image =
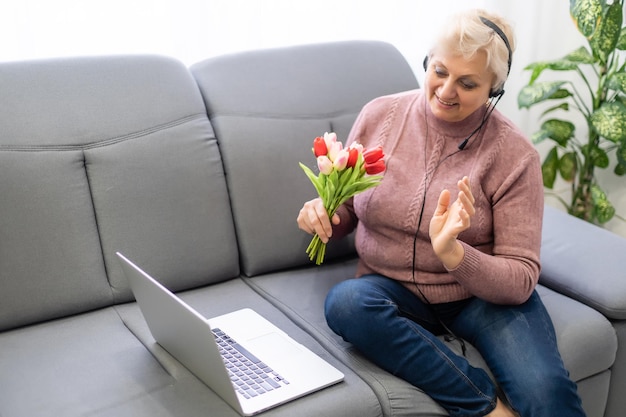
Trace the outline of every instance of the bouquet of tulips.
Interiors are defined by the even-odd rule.
[[[301,167],[316,189],[330,218],[334,215],[337,209],[347,200],[355,195],[379,184],[385,169],[384,154],[381,146],[367,150],[361,145],[356,142],[345,148],[341,142],[337,140],[336,134],[326,132],[323,137],[315,137],[313,144],[313,152],[317,160],[319,175],[315,175],[308,167],[301,163]],[[319,265],[323,262],[327,245],[322,242],[318,235],[314,235],[306,251],[310,260]]]

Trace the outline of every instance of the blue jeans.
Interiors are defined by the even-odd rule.
[[[370,275],[338,283],[328,294],[325,305],[326,320],[333,331],[351,343],[378,366],[418,387],[446,409],[451,416],[485,416],[496,406],[497,387],[484,370],[471,366],[465,357],[456,354],[435,335],[444,333],[442,326],[430,307],[397,281],[379,275]],[[562,417],[585,416],[580,399],[558,352],[553,325],[537,293],[533,292],[529,300],[520,306],[499,306],[474,298],[462,302],[437,305],[439,317],[454,334],[472,344],[484,358],[511,407],[522,417]]]

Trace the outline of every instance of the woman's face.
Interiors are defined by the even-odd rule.
[[[430,57],[424,83],[428,101],[434,115],[443,120],[451,122],[461,121],[470,115],[488,100],[494,75],[487,68],[485,51],[480,51],[468,60],[459,55],[448,54],[437,52]]]

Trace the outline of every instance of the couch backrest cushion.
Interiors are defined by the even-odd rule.
[[[131,299],[131,294],[114,252],[121,251],[175,290],[227,279],[239,274],[235,234],[219,150],[198,89],[187,68],[174,59],[150,56],[62,59],[0,64],[0,232],[0,330],[96,308]]]
[[[243,272],[250,276],[279,269],[309,264],[305,251],[311,237],[298,230],[295,220],[299,209],[305,201],[315,197],[315,190],[298,165],[300,161],[314,168],[315,160],[311,152],[313,138],[327,131],[335,131],[342,142],[346,139],[353,123],[363,105],[373,98],[417,87],[417,82],[411,69],[397,49],[387,43],[371,41],[347,41],[246,52],[210,59],[192,66],[191,70],[199,85],[222,152],[240,246]],[[327,259],[353,252],[352,244],[346,242],[327,250]]]

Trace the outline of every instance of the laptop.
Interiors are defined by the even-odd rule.
[[[232,407],[242,415],[248,416],[256,414],[342,381],[344,377],[342,373],[310,350],[298,343],[276,326],[251,309],[247,308],[231,312],[208,320],[117,251],[120,261],[131,288],[152,335],[158,343]]]

